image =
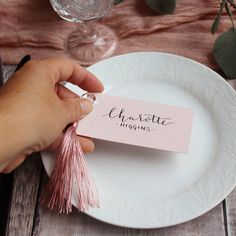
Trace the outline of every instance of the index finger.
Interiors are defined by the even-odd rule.
[[[96,76],[91,73],[85,69],[77,63],[75,61],[64,59],[52,58],[54,59],[49,59],[42,61],[49,69],[52,73],[53,77],[55,83],[62,81],[67,81],[75,85],[77,85],[84,90],[90,92],[102,92],[104,88],[102,84],[96,77]]]

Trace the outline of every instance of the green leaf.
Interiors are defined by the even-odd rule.
[[[227,14],[231,17],[232,16],[232,12],[227,2],[226,3],[225,8],[227,12]]]
[[[122,2],[124,0],[115,0],[114,3],[116,5]]]
[[[236,30],[235,28],[231,28],[230,30],[220,35],[216,40],[214,46],[213,52],[215,59],[217,63],[224,72],[226,76],[230,78],[231,79],[235,79],[236,77]]]
[[[232,7],[236,9],[236,5],[234,1],[235,0],[227,0]]]
[[[226,0],[222,0],[221,4],[220,5],[220,9],[218,14],[215,20],[212,25],[211,29],[211,33],[213,34],[217,31],[220,21],[223,9],[225,8]]]
[[[162,15],[166,14],[170,14],[174,12],[176,5],[176,0],[145,0],[148,6],[155,12]]]
[[[234,23],[232,15],[232,12],[230,7],[228,3],[226,2],[225,8],[227,13],[229,16],[231,21],[232,27],[234,27]]]

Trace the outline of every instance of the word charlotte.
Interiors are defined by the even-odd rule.
[[[124,108],[120,109],[116,108],[118,107],[112,107],[109,112],[104,115],[103,116],[103,117],[107,117],[111,119],[115,119],[119,121],[119,126],[121,127],[128,128],[131,130],[140,130],[149,132],[153,129],[150,126],[151,124],[165,126],[169,125],[174,123],[171,118],[164,118],[159,116],[155,114],[148,114],[146,113],[134,115],[127,114],[126,110]]]

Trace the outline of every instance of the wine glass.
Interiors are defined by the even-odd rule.
[[[68,21],[73,22],[80,23],[78,29],[75,31],[68,37],[66,49],[70,56],[81,64],[84,65],[89,65],[108,57],[113,53],[116,48],[117,44],[117,38],[114,32],[109,28],[103,25],[93,22],[102,17],[109,12],[115,0],[50,0],[52,6],[59,16]]]

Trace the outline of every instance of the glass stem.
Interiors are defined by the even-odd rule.
[[[96,41],[97,37],[97,32],[94,30],[93,25],[92,23],[88,22],[84,23],[80,23],[79,27],[81,27],[83,33],[82,37],[83,43],[88,43],[86,44],[93,43]]]

